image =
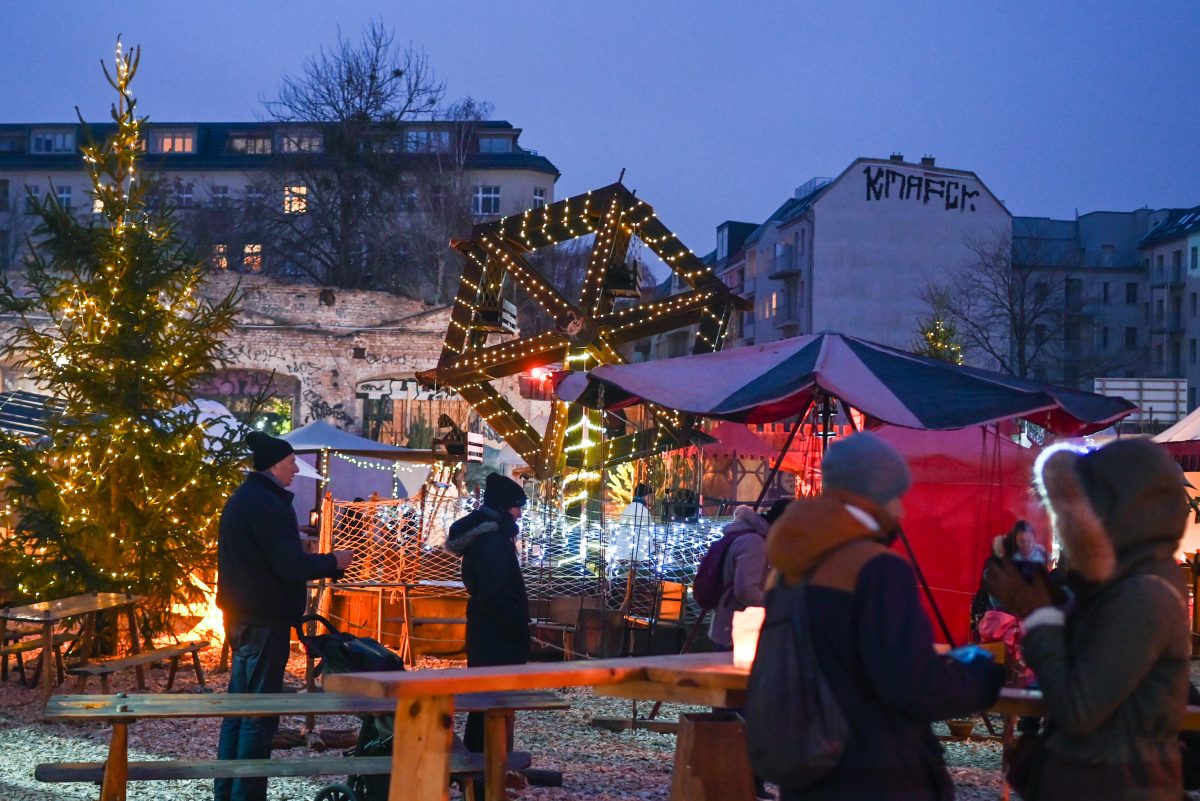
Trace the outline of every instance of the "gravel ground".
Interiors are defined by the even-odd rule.
[[[572,704],[570,711],[517,713],[517,748],[534,752],[534,767],[561,771],[565,775],[563,788],[529,787],[519,792],[520,799],[566,801],[660,801],[669,795],[675,737],[642,730],[613,733],[590,727],[587,722],[596,716],[629,717],[631,702],[598,697],[585,688],[565,691]],[[9,801],[92,801],[98,795],[95,786],[80,784],[45,785],[33,779],[33,767],[37,762],[105,760],[111,728],[97,724],[46,723],[39,720],[39,693],[12,680],[0,686],[0,798]],[[140,760],[162,758],[211,758],[215,753],[219,720],[145,721],[130,728],[130,758]],[[998,742],[946,742],[946,759],[961,800],[998,799],[1000,751]],[[211,783],[194,781],[130,783],[130,801],[158,799],[211,800]],[[301,801],[312,798],[327,781],[315,779],[271,779],[271,801]],[[321,718],[318,729],[357,729],[357,718]],[[197,692],[194,676],[180,669],[175,691]],[[134,691],[132,670],[115,677],[113,691]],[[682,712],[708,710],[665,704],[659,716],[672,721]],[[165,685],[165,670],[150,670],[147,684],[152,690]],[[292,677],[303,676],[303,658],[296,654],[290,666]],[[210,675],[210,688],[224,691],[225,675]],[[218,654],[214,648],[202,655],[210,674]],[[418,665],[422,670],[451,664],[429,658]],[[301,718],[284,720],[284,728],[300,729]],[[301,757],[308,752],[298,747],[287,753],[289,758]],[[650,705],[642,702],[638,710],[644,715]],[[289,683],[299,688],[300,678],[289,678]],[[99,692],[94,683],[88,691]],[[981,724],[975,734],[984,734]]]

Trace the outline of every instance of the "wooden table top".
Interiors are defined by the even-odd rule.
[[[730,652],[709,653],[557,662],[505,666],[330,675],[324,685],[332,691],[391,698],[449,695],[472,691],[551,689],[572,686],[591,686],[640,681],[731,689],[744,689],[749,669],[733,667]]]
[[[93,695],[51,696],[43,717],[58,720],[91,720],[223,717],[244,717],[290,715],[370,715],[395,713],[395,699],[328,692],[302,693],[256,694],[250,693]],[[517,710],[525,709],[544,710],[569,709],[569,702],[549,693],[500,693],[479,692],[455,695],[455,711],[467,712],[499,708]]]
[[[52,623],[81,615],[134,605],[144,600],[143,596],[128,595],[124,593],[88,593],[51,601],[46,601],[15,607],[0,607],[0,620],[31,623]]]

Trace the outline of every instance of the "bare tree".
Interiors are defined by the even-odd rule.
[[[397,275],[404,263],[404,230],[397,220],[409,207],[405,177],[441,135],[433,131],[426,132],[425,146],[405,134],[403,123],[434,116],[444,96],[444,85],[436,79],[424,53],[410,45],[401,51],[392,32],[380,22],[370,22],[355,42],[338,33],[336,44],[306,61],[300,75],[285,77],[277,98],[264,102],[273,119],[293,124],[276,159],[271,191],[265,194],[264,215],[259,218],[268,235],[269,252],[280,256],[267,269],[308,277],[316,282],[340,287],[391,289],[408,284]],[[320,134],[320,147],[315,145],[311,134]]]

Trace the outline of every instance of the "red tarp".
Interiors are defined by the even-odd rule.
[[[903,527],[955,641],[960,644],[968,640],[970,607],[993,536],[1007,532],[1018,518],[1032,522],[1039,542],[1049,549],[1050,529],[1031,489],[1030,478],[1038,450],[1022,448],[992,427],[977,427],[954,431],[922,431],[884,426],[873,431],[898,449],[909,460],[915,485],[905,497]],[[944,639],[934,622],[936,639]],[[897,541],[896,548],[903,555],[903,546]]]

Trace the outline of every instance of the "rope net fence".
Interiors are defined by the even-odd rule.
[[[530,502],[525,508],[516,547],[529,599],[534,603],[564,596],[591,598],[599,609],[618,609],[630,615],[653,616],[665,582],[690,586],[699,561],[730,518],[700,518],[693,522],[624,522],[619,517],[602,522],[569,517],[550,506]],[[465,593],[461,586],[461,558],[443,548],[452,523],[476,507],[476,500],[426,493],[418,499],[359,501],[325,500],[325,548],[355,550],[356,558],[342,579],[331,587],[406,587],[411,597]]]

